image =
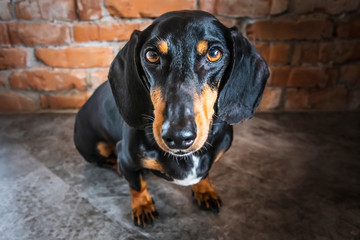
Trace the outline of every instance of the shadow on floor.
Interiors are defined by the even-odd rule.
[[[146,176],[149,190],[155,200],[160,216],[154,225],[142,229],[134,227],[131,220],[129,191],[126,181],[112,171],[96,167],[85,162],[75,149],[72,140],[74,115],[54,114],[0,116],[0,239],[208,239],[285,239],[360,239],[360,113],[306,113],[268,114],[262,113],[241,125],[236,125],[233,146],[212,169],[211,178],[224,203],[219,215],[199,210],[191,197],[190,188],[171,184],[150,174]]]

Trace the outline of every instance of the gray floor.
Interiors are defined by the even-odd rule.
[[[360,239],[360,113],[290,113],[286,114],[259,114],[253,119],[237,127],[233,147],[212,169],[211,178],[223,201],[223,206],[219,214],[204,212],[198,209],[191,197],[190,188],[174,185],[149,174],[146,178],[160,215],[153,227],[137,228],[132,225],[130,210],[130,198],[126,182],[114,172],[87,164],[75,150],[72,140],[74,115],[43,114],[39,115],[0,116],[0,239],[187,239],[270,239],[274,240],[305,239]]]

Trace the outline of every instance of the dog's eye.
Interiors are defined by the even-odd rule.
[[[211,49],[210,49],[207,54],[207,57],[209,61],[213,62],[217,61],[221,58],[222,54],[222,53],[219,49],[215,48]]]
[[[145,55],[147,60],[151,63],[156,63],[158,62],[160,58],[159,54],[155,51],[150,50],[148,51],[147,51]]]

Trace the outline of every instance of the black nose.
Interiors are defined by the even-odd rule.
[[[168,123],[164,123],[162,129],[162,137],[167,146],[172,149],[186,149],[190,147],[194,142],[196,137],[196,127],[192,124],[187,124],[187,126],[183,128],[182,128],[178,126],[172,126]]]

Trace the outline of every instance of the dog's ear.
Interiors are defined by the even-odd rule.
[[[141,46],[140,40],[139,40],[141,32],[139,31],[134,31],[130,39],[124,47],[119,52],[112,63],[109,72],[108,77],[116,104],[122,117],[129,126],[137,128],[144,128],[146,116],[152,116],[153,112],[148,87],[141,77],[142,71],[139,58],[139,54]]]
[[[234,124],[250,118],[253,116],[254,111],[259,104],[269,73],[267,65],[265,61],[258,52],[236,27],[230,28],[232,47],[232,59],[224,76],[226,78],[221,88],[218,99],[217,106],[217,114],[220,119],[230,124]]]

